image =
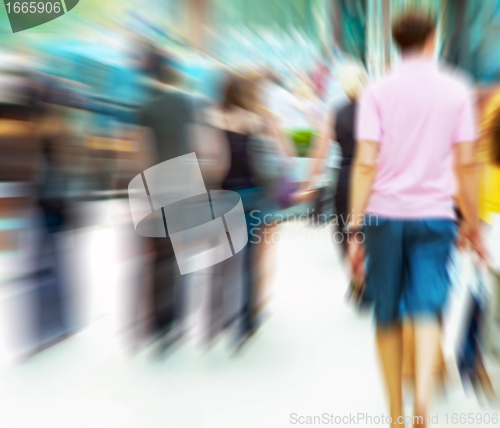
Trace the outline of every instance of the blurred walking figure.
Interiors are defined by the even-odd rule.
[[[76,178],[70,173],[74,161],[71,150],[71,134],[68,110],[62,103],[65,99],[57,80],[50,79],[39,85],[36,107],[36,126],[38,141],[38,175],[35,185],[35,197],[38,217],[38,226],[33,247],[35,268],[33,294],[36,321],[38,348],[34,352],[41,350],[64,339],[74,332],[75,324],[74,314],[70,310],[74,291],[69,276],[67,233],[73,227],[71,188]]]
[[[151,47],[148,53],[147,62],[149,71],[154,78],[151,82],[151,98],[143,107],[139,114],[139,124],[142,130],[141,135],[142,149],[144,153],[144,169],[165,161],[187,154],[191,151],[188,142],[188,127],[193,121],[193,105],[189,95],[176,87],[177,81],[177,75],[175,69],[168,63],[168,59],[157,49]],[[165,227],[166,238],[150,238],[154,254],[152,287],[148,297],[151,313],[152,334],[166,340],[165,345],[170,344],[172,340],[177,339],[180,330],[173,331],[174,327],[180,326],[183,306],[181,276],[167,229]]]
[[[343,231],[348,222],[348,207],[349,185],[351,173],[351,166],[354,158],[355,138],[354,133],[356,112],[358,107],[358,101],[364,87],[368,82],[368,77],[362,65],[352,64],[341,69],[339,79],[341,86],[349,101],[335,111],[330,112],[325,119],[321,140],[313,155],[315,159],[314,164],[311,170],[309,182],[311,183],[315,175],[320,172],[330,148],[330,141],[337,141],[341,148],[342,158],[340,170],[334,196],[334,202],[338,221],[335,231],[334,239],[336,243],[340,242],[344,254],[346,253],[348,236]],[[342,239],[335,238],[339,232]]]
[[[271,269],[264,267],[272,241],[264,231],[269,232],[273,226],[271,219],[281,192],[279,183],[264,178],[264,175],[278,176],[280,171],[268,171],[263,174],[264,165],[256,165],[260,150],[277,159],[276,168],[280,170],[280,160],[286,160],[290,150],[286,140],[282,138],[272,115],[262,109],[259,97],[257,81],[239,76],[232,76],[226,84],[221,105],[214,110],[210,120],[212,126],[222,131],[222,137],[228,150],[229,166],[220,185],[222,189],[234,191],[240,195],[246,215],[249,242],[243,253],[243,277],[240,319],[238,336],[241,345],[253,334],[258,327],[257,314],[265,300],[263,286],[269,279]],[[305,193],[295,192],[288,195],[291,202],[299,201],[306,197]],[[227,292],[228,287],[235,287],[234,283],[224,285],[220,283],[220,293]],[[235,263],[237,259],[233,258],[222,264]]]
[[[440,347],[440,318],[447,299],[449,280],[447,266],[456,236],[454,205],[454,169],[457,173],[458,191],[464,220],[463,235],[483,257],[485,252],[480,238],[475,187],[474,141],[476,136],[474,103],[468,87],[439,68],[432,59],[435,48],[435,25],[432,19],[413,12],[404,15],[395,21],[392,30],[394,40],[402,52],[402,62],[390,75],[366,89],[360,102],[356,130],[357,145],[352,177],[351,202],[353,216],[348,227],[349,234],[361,228],[365,238],[363,245],[353,240],[349,246],[349,254],[355,275],[366,280],[365,296],[374,302],[377,327],[377,343],[389,398],[391,415],[395,424],[403,421],[402,378],[403,349],[402,320],[413,322],[415,342],[415,390],[414,413],[420,426],[426,426],[434,374]]]
[[[228,148],[229,167],[221,184],[222,189],[234,191],[240,195],[246,215],[249,240],[244,252],[243,271],[243,280],[241,292],[241,299],[239,329],[238,335],[241,342],[245,341],[257,328],[254,315],[256,307],[256,286],[257,282],[256,269],[256,261],[257,257],[255,236],[251,235],[253,217],[250,213],[255,210],[254,216],[260,216],[264,197],[264,189],[259,185],[259,181],[252,167],[249,147],[251,138],[261,135],[266,132],[265,122],[263,117],[254,111],[256,103],[256,89],[251,80],[235,76],[230,78],[225,87],[221,106],[217,108],[212,116],[212,125],[222,131]]]
[[[500,362],[500,91],[496,90],[486,104],[481,118],[480,139],[477,144],[476,159],[479,165],[479,214],[483,224],[483,232],[487,238],[490,261],[490,286],[493,298],[486,326],[486,351]],[[482,365],[478,368],[477,378],[485,391],[490,397],[496,398],[487,374]]]

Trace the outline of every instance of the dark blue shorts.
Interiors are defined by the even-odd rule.
[[[456,223],[450,219],[437,219],[403,220],[382,218],[372,219],[371,224],[364,227],[366,256],[366,278],[365,299],[374,304],[375,316],[378,324],[388,324],[400,321],[406,317],[439,317],[442,312],[447,299],[450,280],[448,269],[452,248],[456,239]]]

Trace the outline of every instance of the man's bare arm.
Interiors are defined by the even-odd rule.
[[[379,145],[376,141],[361,140],[357,142],[355,159],[351,173],[350,194],[350,207],[351,221],[350,227],[357,228],[361,225],[372,190],[373,183],[376,175],[378,154],[379,152]]]
[[[454,155],[455,161],[455,170],[458,186],[458,198],[460,202],[460,207],[463,215],[469,227],[473,230],[478,230],[479,226],[478,207],[478,166],[475,160],[475,146],[473,142],[463,142],[455,145]]]
[[[488,261],[489,257],[481,236],[480,229],[478,209],[479,195],[479,175],[478,170],[479,166],[475,159],[475,144],[471,142],[460,143],[455,145],[455,168],[458,185],[458,198],[461,210],[465,220],[465,224],[462,228],[459,244],[463,245],[464,241],[468,240],[481,258]]]

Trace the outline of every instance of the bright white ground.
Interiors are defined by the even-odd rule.
[[[118,223],[113,216],[106,227],[87,229],[79,234],[78,243],[82,256],[79,260],[78,280],[90,288],[91,324],[74,337],[22,363],[12,363],[5,346],[0,374],[0,428],[145,428],[190,427],[221,428],[290,427],[301,416],[367,414],[373,417],[387,413],[373,340],[373,325],[369,317],[360,317],[343,300],[346,282],[338,257],[330,242],[328,229],[314,229],[290,223],[282,230],[288,233],[277,246],[277,272],[274,285],[274,299],[269,310],[271,315],[259,333],[238,356],[232,355],[225,341],[220,341],[209,351],[203,350],[195,340],[183,345],[164,358],[154,360],[151,347],[132,357],[125,352],[122,339],[117,338],[116,331],[120,329],[120,293],[133,279],[134,259],[120,259],[122,229],[110,225]],[[447,397],[437,399],[431,413],[439,415],[439,427],[454,426],[451,419],[452,413],[500,413],[500,408],[480,407],[475,398],[465,394],[459,383],[449,384]],[[358,426],[385,426],[361,421]],[[461,426],[494,426],[490,423]]]

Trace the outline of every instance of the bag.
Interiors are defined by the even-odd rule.
[[[449,268],[450,278],[450,288],[446,308],[443,314],[443,350],[446,360],[455,362],[452,366],[457,366],[457,350],[461,348],[464,339],[464,335],[470,312],[470,305],[471,301],[469,287],[473,278],[473,268],[471,260],[467,253],[458,251],[455,247],[453,250]]]
[[[482,280],[478,270],[474,263],[470,252],[453,249],[449,267],[450,279],[450,289],[446,309],[443,315],[443,339],[442,344],[445,360],[450,362],[450,367],[465,370],[470,363],[465,362],[471,349],[474,353],[474,334],[471,330],[472,319],[475,311],[477,319],[477,311],[481,308],[476,304],[481,303],[481,307],[487,300]],[[481,296],[481,300],[477,299]]]
[[[352,302],[358,307],[362,304],[364,291],[364,284],[358,284],[356,279],[352,278],[349,283],[348,288],[345,293],[345,297],[348,302]]]
[[[352,304],[357,311],[361,313],[366,313],[370,311],[373,306],[373,302],[366,292],[366,283],[358,283],[356,279],[352,278],[350,281],[347,289],[344,296],[348,304]]]
[[[286,174],[279,177],[275,191],[275,196],[278,204],[280,208],[284,209],[289,208],[292,204],[292,195],[297,191],[297,185],[286,177]]]
[[[310,215],[312,221],[312,225],[319,226],[323,226],[328,224],[329,216],[327,215],[326,208],[329,202],[328,197],[328,186],[323,185],[315,189],[317,193],[315,199],[313,203],[313,207],[312,211]]]
[[[462,378],[467,376],[471,377],[475,376],[478,365],[481,360],[481,345],[487,311],[488,301],[488,294],[479,270],[475,265],[474,270],[474,276],[473,281],[476,281],[469,287],[469,311],[466,317],[464,336],[462,343],[458,350],[457,359],[457,367]]]

